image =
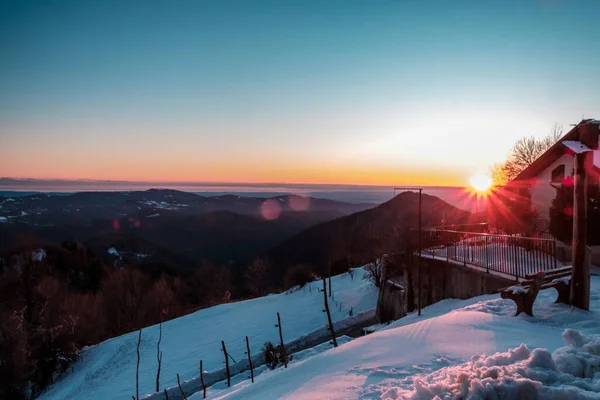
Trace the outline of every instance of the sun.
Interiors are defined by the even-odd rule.
[[[483,174],[476,174],[470,178],[469,182],[471,186],[475,191],[480,192],[485,192],[489,190],[492,185],[492,181],[491,178]]]

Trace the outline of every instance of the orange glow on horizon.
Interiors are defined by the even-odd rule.
[[[465,186],[465,171],[439,168],[409,168],[397,166],[345,165],[272,165],[267,164],[257,165],[198,165],[192,161],[181,161],[180,165],[106,165],[101,168],[96,168],[92,165],[82,165],[68,169],[58,168],[48,168],[44,171],[37,171],[30,167],[30,171],[22,170],[19,178],[70,180],[101,180],[121,182],[157,182],[173,184],[192,183],[208,183],[260,184],[277,183],[300,184],[325,184],[391,186],[397,185],[448,186]],[[11,174],[0,174],[6,176]]]

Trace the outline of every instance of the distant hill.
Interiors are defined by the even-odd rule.
[[[287,267],[297,264],[306,263],[322,269],[330,261],[335,263],[344,262],[349,255],[353,263],[358,265],[372,260],[376,256],[397,251],[398,243],[407,232],[418,227],[418,193],[404,192],[377,207],[346,216],[311,227],[268,251],[265,256],[280,269],[280,275]],[[423,194],[422,201],[422,227],[440,225],[444,222],[450,224],[468,223],[471,213],[457,208],[434,196]]]
[[[329,200],[291,195],[273,197],[269,199],[229,195],[210,197],[172,190],[153,189],[139,192],[84,192],[61,196],[38,194],[22,197],[0,197],[0,249],[0,253],[13,247],[45,242],[60,243],[66,240],[80,241],[108,265],[164,263],[177,269],[187,269],[206,259],[228,264],[249,262],[258,254],[313,225],[372,207],[368,204],[355,204]],[[110,247],[115,247],[121,258],[108,253]]]

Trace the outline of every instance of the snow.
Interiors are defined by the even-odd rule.
[[[503,291],[510,292],[511,292],[514,294],[522,294],[527,293],[527,289],[522,286],[511,286],[507,288]]]
[[[108,253],[115,256],[119,258],[121,258],[121,255],[115,247],[111,247],[108,249]]]
[[[577,154],[583,153],[591,150],[591,149],[581,142],[577,141],[563,141],[562,144],[572,151]]]
[[[153,218],[161,216],[159,215],[161,214],[158,213],[154,214],[146,216],[146,218]]]
[[[565,277],[557,278],[552,280],[552,283],[564,282],[569,283],[571,279],[571,276],[567,276]]]
[[[0,223],[4,223],[8,222],[8,219],[5,217],[0,216]]]
[[[301,289],[255,299],[211,307],[164,323],[161,347],[163,354],[160,386],[164,388],[177,386],[177,372],[183,380],[199,377],[199,361],[203,360],[204,369],[210,372],[222,369],[224,360],[221,350],[221,340],[225,341],[228,351],[236,361],[246,359],[245,335],[249,337],[252,353],[258,355],[266,341],[279,342],[279,333],[276,327],[277,311],[281,314],[283,336],[286,344],[316,330],[324,330],[328,319],[323,312],[323,294],[319,290],[322,285],[321,280],[307,284]],[[74,372],[70,372],[41,395],[39,399],[68,399],[84,397],[91,400],[126,399],[135,394],[135,376],[137,332],[131,332],[90,347],[82,351],[80,359],[73,366]],[[360,269],[354,273],[354,279],[349,273],[332,277],[332,286],[335,300],[330,301],[331,314],[334,321],[339,322],[348,318],[351,308],[357,319],[363,311],[372,313],[377,301],[377,289],[368,281],[361,278],[366,271]],[[156,345],[160,328],[156,325],[142,330],[140,374],[140,397],[154,392],[157,363],[156,358]],[[242,373],[246,380],[249,373]]]
[[[137,253],[135,254],[136,258],[141,259],[151,256],[149,254]]]
[[[386,283],[395,287],[402,290],[405,290],[405,288],[402,284],[391,279],[388,279],[386,282]]]
[[[579,332],[568,329],[562,335],[566,345],[551,353],[547,349],[537,348],[532,351],[524,344],[502,353],[497,353],[491,356],[481,355],[474,356],[471,361],[455,366],[450,366],[414,380],[410,389],[408,379],[404,379],[404,385],[409,389],[394,387],[382,394],[381,399],[430,399],[436,396],[440,398],[471,398],[488,399],[501,397],[506,398],[545,398],[550,399],[563,398],[600,399],[600,335],[585,336]],[[569,338],[574,335],[579,336],[581,343],[572,343]]]
[[[46,252],[44,249],[40,248],[31,252],[31,260],[41,262],[46,256]]]
[[[286,370],[267,371],[256,377],[254,385],[245,380],[214,394],[215,399],[376,399],[431,399],[438,395],[440,399],[469,399],[556,398],[600,399],[600,329],[600,277],[592,275],[591,311],[585,311],[554,303],[556,291],[552,289],[541,290],[534,306],[534,317],[522,315],[514,318],[515,306],[513,301],[501,299],[498,295],[486,295],[466,300],[448,299],[424,308],[422,316],[411,314],[370,334],[290,366]],[[202,397],[197,394],[189,399],[198,400]]]

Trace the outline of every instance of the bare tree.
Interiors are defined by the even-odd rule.
[[[268,283],[270,268],[271,270],[268,260],[257,257],[248,268],[245,274],[247,289],[256,297],[265,296],[268,292]]]
[[[525,137],[518,139],[510,150],[507,160],[503,163],[494,165],[491,169],[494,180],[497,185],[502,185],[512,180],[521,172],[530,165],[549,148],[558,141],[562,135],[563,131],[562,125],[555,123],[552,127],[549,134],[542,138],[537,138],[533,136]]]

